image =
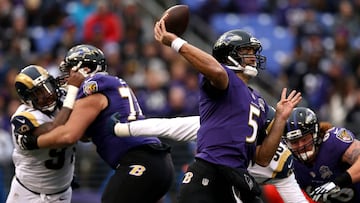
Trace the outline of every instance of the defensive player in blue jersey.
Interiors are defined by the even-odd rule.
[[[355,137],[353,133],[344,128],[331,126],[331,124],[324,122],[319,122],[316,115],[311,109],[303,107],[299,107],[294,109],[288,120],[286,127],[286,132],[284,136],[284,140],[294,155],[294,166],[296,178],[301,188],[307,192],[315,201],[334,203],[354,203],[360,202],[360,142]]]
[[[293,90],[288,96],[286,88],[282,90],[281,99],[277,104],[274,124],[268,135],[263,131],[268,107],[265,101],[258,92],[248,86],[248,81],[258,73],[257,69],[262,68],[266,58],[260,54],[262,47],[260,42],[250,34],[242,30],[234,30],[224,33],[216,42],[213,47],[213,56],[199,49],[172,33],[167,32],[164,20],[160,19],[154,26],[154,35],[156,40],[166,46],[170,46],[187,60],[195,69],[201,73],[200,84],[200,98],[199,102],[200,126],[197,137],[197,152],[195,156],[196,161],[190,166],[184,176],[179,195],[179,203],[192,203],[205,202],[209,203],[226,202],[256,202],[260,193],[258,186],[247,170],[251,160],[262,166],[267,166],[275,153],[281,139],[286,121],[292,110],[301,101],[301,94]],[[257,146],[257,142],[262,144]]]
[[[170,150],[169,146],[162,144],[158,138],[154,137],[136,137],[120,138],[113,135],[107,128],[107,121],[109,116],[116,112],[120,112],[123,116],[119,119],[124,122],[145,118],[132,91],[125,81],[117,77],[111,76],[106,73],[106,62],[103,52],[99,49],[90,45],[78,45],[69,50],[61,66],[63,70],[75,69],[83,74],[87,77],[80,87],[74,107],[69,119],[65,124],[45,134],[23,143],[26,148],[30,149],[67,146],[75,143],[84,136],[90,139],[96,145],[97,151],[101,158],[116,171],[109,181],[102,196],[102,202],[107,203],[115,203],[119,202],[128,203],[154,203],[161,199],[166,193],[172,184],[174,170],[170,154]]]

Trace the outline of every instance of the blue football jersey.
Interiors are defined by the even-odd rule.
[[[117,77],[101,73],[98,73],[93,76],[85,80],[80,88],[83,90],[78,92],[78,99],[94,94],[99,93],[105,95],[108,100],[108,106],[98,115],[96,119],[88,128],[85,133],[85,136],[89,137],[96,146],[98,154],[113,168],[116,168],[123,155],[129,150],[140,145],[154,143],[160,143],[159,139],[155,137],[118,137],[113,134],[107,124],[109,118],[113,113],[118,112],[121,114],[120,122],[126,122],[140,119],[144,119],[141,109],[135,96],[125,81]]]

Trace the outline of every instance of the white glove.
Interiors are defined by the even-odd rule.
[[[310,194],[311,198],[315,201],[319,201],[321,199],[325,202],[327,201],[327,197],[332,194],[336,193],[340,191],[340,187],[339,187],[333,182],[328,182],[314,189]]]

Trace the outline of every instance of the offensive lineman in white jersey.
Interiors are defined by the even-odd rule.
[[[71,112],[79,86],[84,78],[80,73],[73,74],[68,80],[68,92],[63,103],[60,99],[65,95],[65,91],[60,89],[58,81],[50,75],[44,68],[34,65],[29,65],[21,70],[15,80],[15,87],[19,97],[23,104],[21,104],[11,118],[13,143],[15,147],[13,153],[13,160],[15,167],[15,175],[12,181],[10,190],[6,203],[20,203],[24,202],[29,203],[51,202],[58,203],[70,203],[72,194],[71,183],[73,178],[75,157],[74,158],[75,146],[63,148],[55,149],[22,150],[20,146],[24,137],[34,137],[50,130],[66,121]]]
[[[117,119],[118,115],[114,114],[111,118],[111,122],[115,135],[120,136],[156,136],[171,139],[178,141],[195,141],[199,127],[200,127],[199,116],[180,117],[172,118],[151,118],[139,121],[135,121],[127,123],[120,123]],[[293,159],[291,152],[286,146],[286,145],[280,142],[278,149],[270,163],[266,168],[256,164],[251,164],[248,169],[249,173],[253,176],[258,183],[263,184],[273,184],[276,188],[285,203],[307,203],[309,202],[304,195],[299,186],[292,171],[293,171],[292,159]],[[267,131],[271,128],[273,116],[275,115],[275,109],[269,106],[269,114],[267,117]]]

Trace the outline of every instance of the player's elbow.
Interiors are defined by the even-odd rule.
[[[257,164],[263,167],[266,167],[270,164],[271,160],[272,159],[269,160],[265,158],[261,157],[256,157],[255,161],[256,163]]]
[[[263,167],[267,167],[270,163],[273,158],[275,151],[273,151],[267,147],[263,146],[264,145],[260,145],[256,147],[255,163]]]
[[[227,88],[228,84],[228,77],[227,73],[221,70],[217,71],[215,71],[215,73],[211,79],[209,80],[211,80],[213,85],[219,89],[221,89],[222,90]]]
[[[65,135],[64,134],[62,144],[67,145],[67,146],[75,144],[79,139],[76,135],[72,133],[69,133]]]

